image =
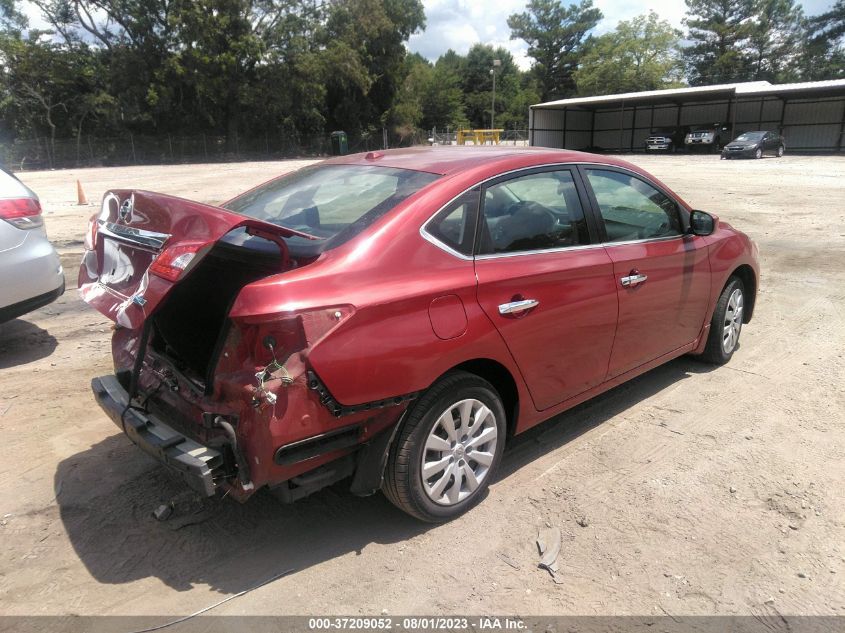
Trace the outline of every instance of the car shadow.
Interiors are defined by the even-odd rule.
[[[719,367],[701,362],[688,356],[683,356],[653,369],[548,420],[510,439],[504,455],[497,480],[501,481],[532,461],[563,446],[644,400],[677,383],[694,375],[708,373]]]
[[[381,494],[361,499],[350,494],[343,482],[290,505],[282,504],[264,490],[242,505],[229,499],[200,499],[186,489],[184,484],[118,433],[59,463],[55,476],[56,498],[64,528],[80,560],[99,583],[122,584],[146,577],[156,577],[174,590],[185,591],[200,583],[222,593],[236,593],[285,570],[298,571],[352,552],[359,554],[370,543],[399,543],[430,528],[393,507]],[[529,462],[564,445],[627,408],[688,376],[709,369],[687,358],[671,362],[512,439],[498,478],[500,482]],[[170,517],[160,522],[152,516],[153,509],[173,501],[175,509]]]
[[[57,347],[57,340],[45,330],[30,322],[22,319],[16,319],[0,324],[0,370],[36,361],[49,356]]]

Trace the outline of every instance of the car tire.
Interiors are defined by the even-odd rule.
[[[778,149],[776,154],[777,158],[781,158],[784,154],[785,149],[783,145],[779,145]]]
[[[737,348],[741,331],[745,300],[745,291],[743,283],[738,277],[732,276],[728,281],[719,297],[711,320],[710,329],[705,349],[699,358],[706,362],[720,365],[728,362]]]
[[[477,375],[462,371],[452,371],[436,382],[410,409],[398,432],[397,438],[389,453],[382,490],[387,498],[400,509],[422,521],[436,523],[448,521],[467,511],[481,500],[501,460],[506,434],[506,417],[501,398],[490,383]],[[484,463],[473,460],[473,455],[484,455]],[[455,424],[451,434],[444,424]],[[425,463],[429,469],[429,477],[425,479]],[[465,433],[461,436],[462,417]]]
[[[761,148],[757,148],[755,152],[755,159],[761,159],[763,155],[763,152]]]

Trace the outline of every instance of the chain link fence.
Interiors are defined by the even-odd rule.
[[[308,136],[298,135],[239,138],[229,145],[225,136],[204,135],[182,136],[147,136],[131,135],[116,137],[100,137],[85,135],[78,138],[50,140],[49,136],[0,144],[0,165],[15,171],[83,167],[245,161],[250,160],[271,160],[295,157],[328,155],[332,152],[329,134]],[[349,153],[417,144],[425,142],[424,134],[419,132],[401,136],[380,130],[374,133],[349,138]]]

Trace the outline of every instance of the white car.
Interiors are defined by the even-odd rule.
[[[52,302],[64,293],[65,281],[59,256],[47,238],[38,196],[10,173],[0,169],[0,323],[8,321]]]

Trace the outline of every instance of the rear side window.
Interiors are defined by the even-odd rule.
[[[598,204],[607,234],[607,241],[612,242],[628,241],[682,235],[681,223],[677,205],[672,199],[641,179],[631,175],[614,171],[594,169],[586,169],[587,177]]]
[[[437,214],[425,227],[426,232],[450,248],[464,255],[471,256],[473,248],[479,196],[479,192],[476,190],[465,193]]]
[[[571,171],[566,169],[524,175],[492,185],[485,190],[482,220],[480,224],[479,249],[480,254],[510,253],[563,248],[589,243],[586,221]]]

